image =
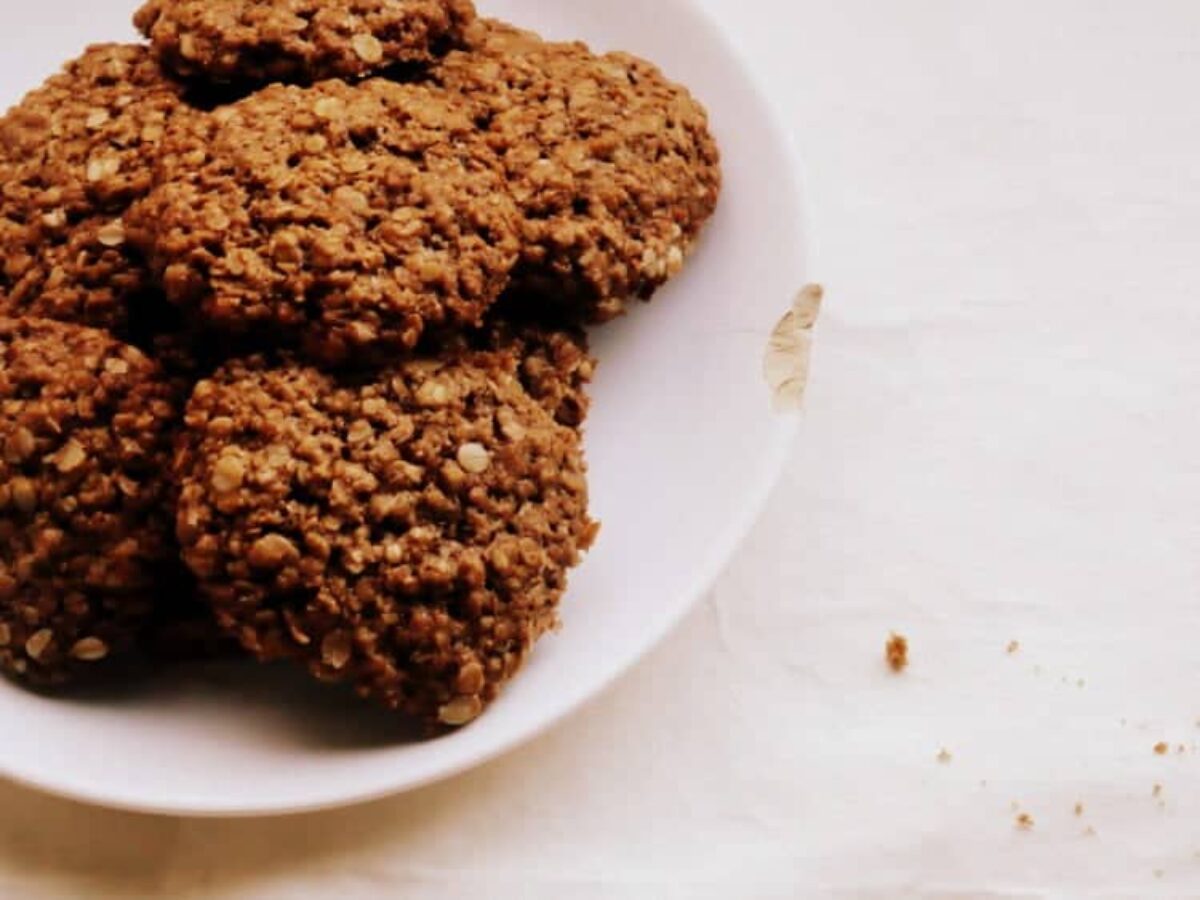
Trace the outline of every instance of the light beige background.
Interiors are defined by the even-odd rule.
[[[188,822],[101,812],[0,785],[0,897],[597,897],[1200,896],[1199,595],[1200,436],[1195,407],[1200,384],[1200,6],[1190,2],[875,0],[706,0],[768,84],[806,159],[818,239],[813,270],[830,287],[803,436],[784,484],[736,561],[686,626],[604,698],[544,739],[467,777],[408,796],[345,812],[257,822]],[[913,668],[901,679],[884,671],[881,645],[894,627],[913,639]],[[1034,817],[1030,832],[1014,827],[1018,809]]]

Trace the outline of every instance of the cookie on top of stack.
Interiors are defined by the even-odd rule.
[[[569,573],[594,541],[582,441],[593,362],[583,327],[613,319],[680,271],[719,199],[720,157],[702,106],[650,63],[622,53],[599,54],[478,16],[468,0],[148,0],[134,17],[148,45],[94,45],[0,119],[0,534],[0,671],[34,686],[75,684],[144,657],[239,652],[264,661],[284,659],[438,729],[477,719],[557,621]]]

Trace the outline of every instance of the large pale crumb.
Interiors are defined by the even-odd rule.
[[[796,297],[791,308],[776,326],[769,341],[764,360],[764,376],[771,391],[774,407],[777,412],[795,412],[801,409],[807,385],[811,354],[812,332],[819,315],[825,291],[820,285],[810,284],[803,288]]]

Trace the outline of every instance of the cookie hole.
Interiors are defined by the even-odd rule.
[[[378,143],[379,137],[378,133],[375,129],[371,128],[350,132],[350,139],[354,147],[360,151],[367,151],[373,148]]]
[[[14,398],[18,400],[36,400],[41,398],[45,385],[38,382],[24,382],[16,387],[14,394]]]

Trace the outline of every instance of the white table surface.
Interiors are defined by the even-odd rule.
[[[1200,896],[1200,431],[1196,412],[1200,375],[1200,6],[1186,0],[1010,0],[1004,4],[953,0],[706,0],[768,84],[806,159],[817,237],[813,271],[829,288],[802,437],[784,483],[734,564],[683,628],[601,700],[534,745],[458,780],[361,809],[264,822],[178,821],[104,812],[0,784],[0,897],[138,896],[271,898],[448,897],[883,897]],[[882,645],[893,628],[912,639],[912,668],[897,678],[882,665]],[[1034,818],[1030,831],[1016,828],[1018,810]]]

